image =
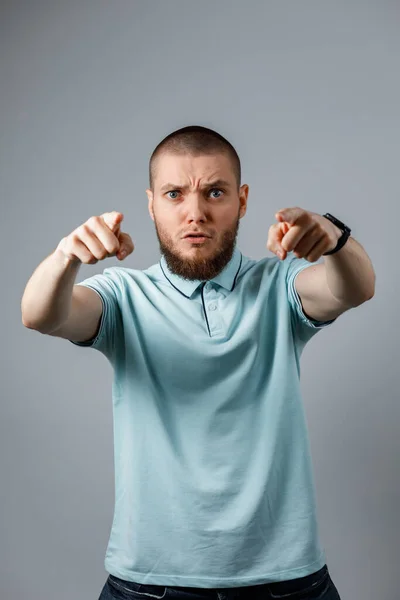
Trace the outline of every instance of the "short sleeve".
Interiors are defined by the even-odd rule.
[[[111,360],[115,354],[115,350],[117,342],[120,337],[122,324],[121,311],[121,279],[113,267],[104,269],[103,273],[97,274],[88,278],[77,284],[78,285],[88,287],[94,290],[100,297],[103,307],[99,329],[96,336],[90,340],[83,342],[68,340],[75,345],[97,349]]]
[[[286,260],[283,263],[287,262],[285,277],[288,301],[293,315],[295,324],[304,329],[305,327],[308,331],[308,337],[313,335],[323,328],[325,328],[335,322],[336,318],[326,321],[320,321],[312,319],[304,312],[299,294],[297,292],[295,285],[295,281],[296,277],[303,269],[311,267],[312,263],[303,258],[298,258],[293,254],[287,256]]]

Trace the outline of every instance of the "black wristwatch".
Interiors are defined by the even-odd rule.
[[[340,250],[344,245],[347,241],[351,233],[351,229],[342,222],[329,213],[322,215],[323,216],[331,221],[335,225],[342,230],[342,235],[339,239],[336,247],[332,250],[323,254],[323,256],[333,254]]]

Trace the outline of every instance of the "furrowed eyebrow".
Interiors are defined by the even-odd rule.
[[[232,185],[227,181],[222,179],[218,179],[211,182],[207,183],[206,183],[202,186],[202,190],[207,188],[223,186],[224,187],[229,187]],[[186,190],[188,186],[183,186],[178,184],[168,183],[167,183],[160,188],[160,192],[163,192],[169,190],[181,189]]]

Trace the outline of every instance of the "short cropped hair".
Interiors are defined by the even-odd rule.
[[[157,159],[164,153],[181,154],[190,154],[194,156],[198,156],[203,154],[210,155],[220,153],[227,155],[231,161],[238,189],[239,190],[241,183],[241,166],[239,157],[235,149],[229,141],[225,139],[222,135],[209,128],[197,125],[191,125],[179,129],[166,136],[156,147],[151,155],[149,163],[149,187],[153,191],[155,176]]]

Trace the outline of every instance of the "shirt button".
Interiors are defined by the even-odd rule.
[[[215,304],[210,304],[209,307],[210,310],[213,311],[217,308]]]
[[[211,283],[207,283],[205,287],[206,287],[207,290],[211,290],[212,289],[212,285]]]

